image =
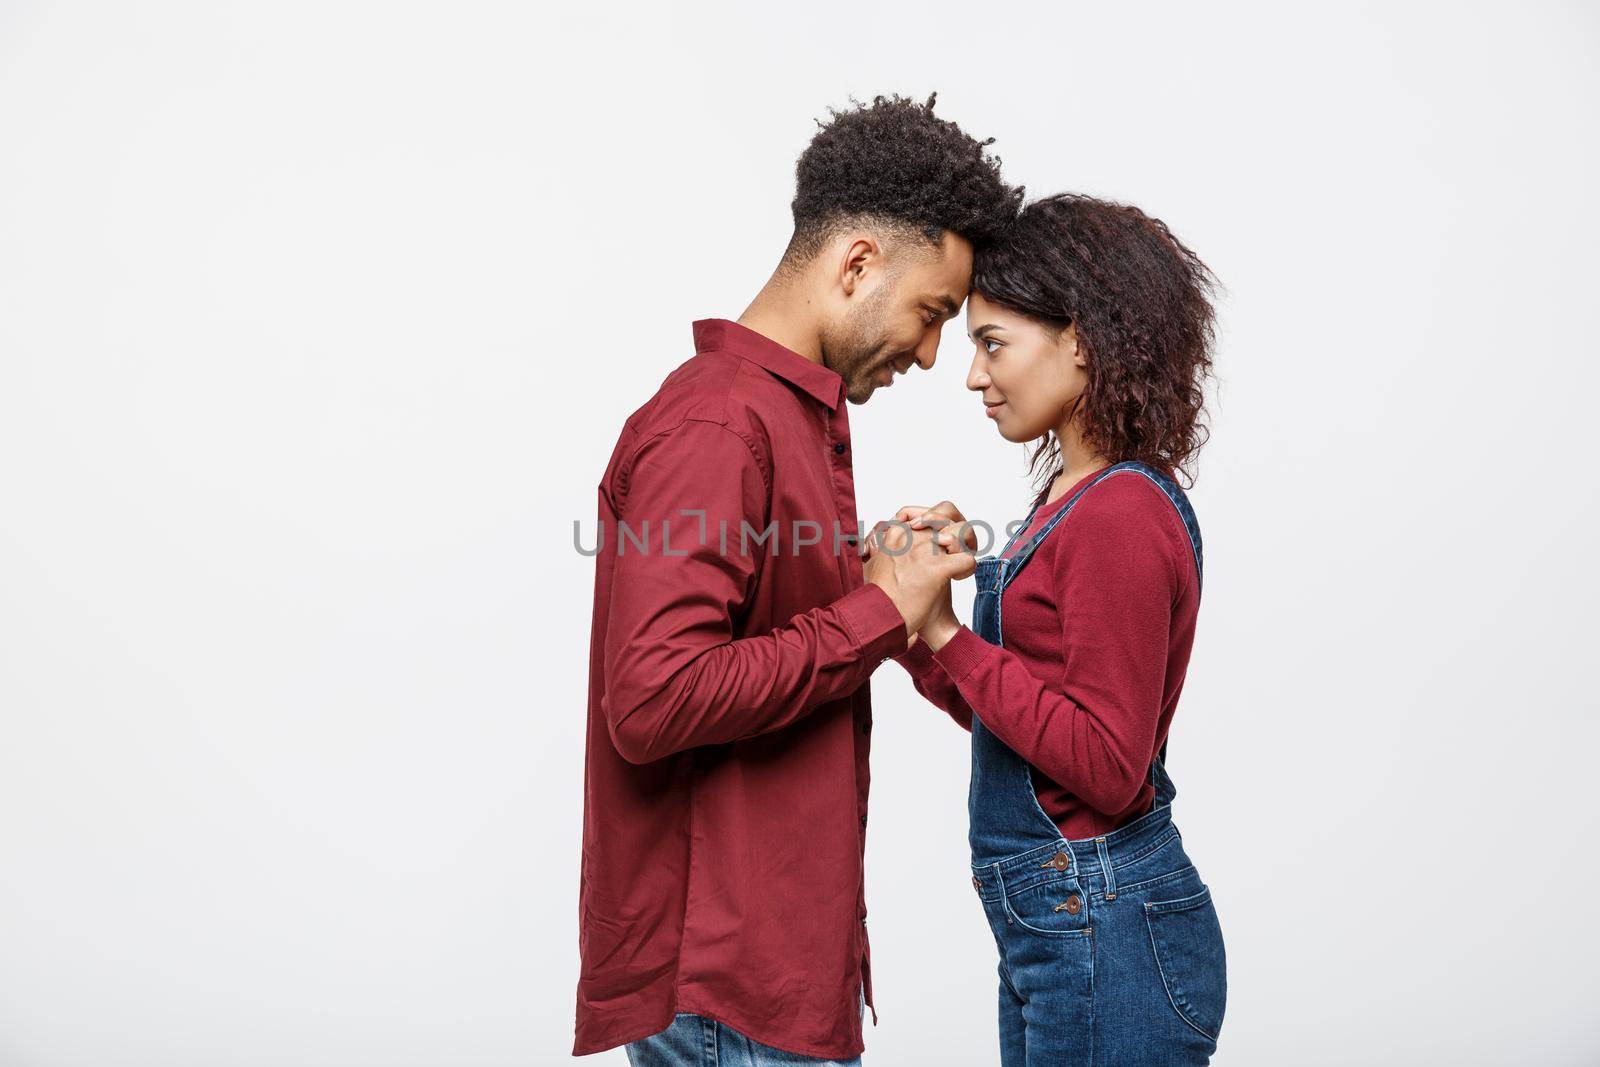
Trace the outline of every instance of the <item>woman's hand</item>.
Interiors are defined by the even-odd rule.
[[[862,547],[864,577],[867,582],[879,585],[892,599],[906,622],[908,651],[918,635],[934,617],[953,618],[949,588],[951,580],[972,575],[975,565],[973,555],[959,547],[953,551],[947,545],[958,543],[953,533],[942,533],[924,524],[913,532],[908,522],[889,520],[875,525]]]
[[[924,642],[931,651],[938,651],[960,628],[961,624],[953,609],[950,583],[946,583],[942,592],[936,602],[933,610],[916,637]]]
[[[935,531],[935,541],[948,555],[962,552],[975,553],[977,548],[976,533],[969,527],[962,528],[967,519],[953,502],[945,500],[931,506],[906,505],[896,513],[896,521],[905,523],[912,529],[931,529]],[[932,651],[938,651],[959,629],[961,624],[954,611],[950,586],[947,582],[932,612],[917,635]]]
[[[913,530],[927,528],[942,530],[947,526],[961,527],[967,520],[958,507],[948,499],[931,506],[908,505],[901,508],[896,514],[896,521],[908,523]],[[977,552],[977,536],[971,528],[962,529],[963,539],[970,551]]]

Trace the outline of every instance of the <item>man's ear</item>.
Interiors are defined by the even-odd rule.
[[[853,295],[864,281],[869,269],[880,267],[883,253],[877,238],[869,234],[862,233],[849,236],[840,258],[838,282],[843,293],[848,297]]]

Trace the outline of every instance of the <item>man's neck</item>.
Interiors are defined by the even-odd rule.
[[[818,364],[823,364],[820,340],[808,299],[794,287],[776,285],[770,280],[736,321],[742,325]]]

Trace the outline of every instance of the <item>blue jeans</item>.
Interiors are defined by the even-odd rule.
[[[730,1027],[715,1020],[691,1013],[679,1013],[667,1029],[649,1037],[626,1044],[625,1049],[631,1067],[802,1067],[861,1067],[861,1057],[844,1060],[829,1060],[810,1057],[774,1048],[752,1040]],[[864,996],[860,1003],[864,1015]]]
[[[1210,892],[1185,851],[1178,831],[1163,808],[1104,838],[1051,843],[976,870],[974,880],[1001,957],[999,964],[999,1028],[1002,1067],[1066,1067],[1070,1065],[1157,1067],[1208,1063],[1216,1048],[1226,1004],[1226,968],[1223,938]]]
[[[1165,744],[1148,766],[1154,797],[1151,810],[1104,836],[1068,841],[1039,806],[1028,765],[985,727],[980,713],[973,716],[969,820],[972,879],[999,952],[999,1024],[1002,1067],[1185,1067],[1208,1064],[1217,1044],[1226,1005],[1226,962],[1223,936],[1210,892],[1185,850],[1170,809],[1177,791],[1165,767]],[[986,641],[1004,647],[1004,590],[1076,504],[1074,496],[1016,553],[977,560],[973,630]],[[1198,574],[1203,572],[1199,526],[1183,492],[1170,478],[1141,464],[1125,463],[1111,466],[1078,495],[1109,477],[1147,477],[1166,493],[1189,535]]]

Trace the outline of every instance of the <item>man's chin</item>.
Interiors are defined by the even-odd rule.
[[[850,403],[858,405],[863,404],[877,391],[878,385],[869,378],[852,381],[846,386],[845,397]]]
[[[874,368],[868,373],[857,378],[847,386],[846,395],[848,399],[857,404],[863,403],[878,390],[892,384],[894,379],[893,363],[884,363]],[[889,373],[889,381],[881,382],[877,380],[886,369]]]

